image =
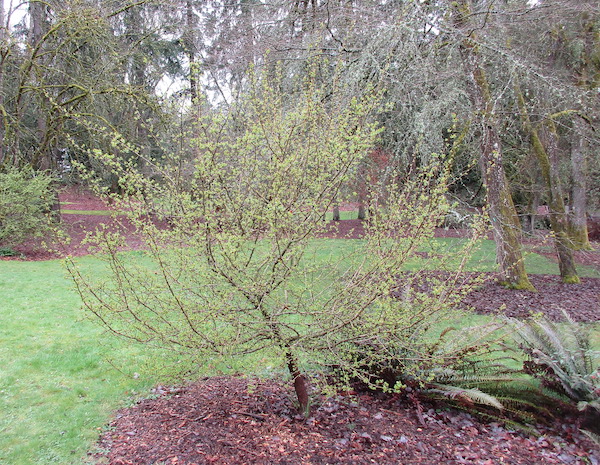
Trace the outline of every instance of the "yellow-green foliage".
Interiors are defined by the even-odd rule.
[[[152,167],[162,175],[154,181],[106,156],[104,162],[115,169],[130,196],[115,202],[136,226],[146,246],[142,260],[135,263],[118,251],[123,238],[103,231],[93,239],[114,273],[112,279],[102,283],[72,263],[70,267],[86,307],[114,332],[146,343],[166,345],[208,360],[213,355],[237,355],[265,350],[278,352],[293,377],[317,365],[358,363],[351,349],[374,339],[382,346],[396,347],[423,336],[450,312],[456,299],[451,290],[455,282],[437,281],[433,295],[410,291],[400,299],[396,295],[400,270],[431,235],[448,208],[445,195],[448,168],[442,158],[433,155],[431,164],[403,180],[393,177],[381,192],[374,186],[366,238],[335,254],[326,252],[327,242],[310,242],[329,227],[324,218],[339,198],[340,187],[352,177],[360,162],[375,145],[379,130],[371,119],[379,104],[381,90],[367,87],[361,96],[348,98],[342,88],[320,86],[310,71],[307,79],[293,90],[293,105],[283,102],[280,79],[251,78],[249,94],[230,113],[202,116],[194,130],[195,159],[174,161],[173,165]],[[152,218],[169,221],[169,227],[158,227]],[[460,250],[464,264],[469,254],[469,245]]]
[[[49,215],[53,200],[51,192],[51,178],[43,174],[34,172],[30,169],[18,169],[12,168],[0,174],[0,246],[11,246],[19,243],[31,236],[40,236],[50,231],[51,223]]]

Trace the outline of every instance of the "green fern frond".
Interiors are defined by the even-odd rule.
[[[477,388],[483,389],[483,387],[494,390],[502,390],[502,386],[510,383],[514,381],[514,377],[510,376],[500,376],[460,376],[443,379],[436,379],[436,381],[446,384],[449,384],[465,388]]]
[[[540,357],[545,362],[554,362],[558,361],[561,366],[563,371],[570,373],[576,373],[577,369],[567,348],[569,344],[566,335],[561,334],[555,325],[547,319],[543,319],[531,320],[523,324],[524,331],[519,332],[523,342],[534,351],[536,356]]]
[[[524,407],[531,410],[536,410],[539,408],[539,404],[533,401],[534,400],[529,401],[519,397],[498,396],[498,399],[507,410],[508,411],[519,411],[520,415],[525,413]],[[532,414],[532,418],[536,416]]]
[[[497,398],[478,389],[474,388],[463,388],[449,385],[439,384],[432,384],[435,388],[430,390],[447,396],[453,399],[469,401],[476,404],[484,405],[493,407],[499,410],[503,410],[504,407]]]
[[[497,415],[490,412],[480,409],[476,411],[477,416],[487,421],[501,423],[514,430],[520,431],[530,435],[539,436],[539,432],[534,428],[525,423],[529,422],[535,418],[531,415],[517,410],[509,412],[506,408],[502,413]],[[431,398],[438,400],[443,400],[447,402],[452,402],[453,407],[471,414],[474,413],[472,408],[454,400],[449,398],[443,394],[430,392],[429,394]],[[519,420],[514,420],[505,415],[508,412]]]
[[[543,385],[559,394],[564,394],[573,401],[593,402],[599,399],[598,392],[599,381],[593,371],[598,359],[598,354],[590,349],[590,336],[587,327],[574,321],[567,313],[563,312],[566,322],[560,326],[556,325],[545,318],[533,319],[523,322],[512,319],[508,320],[515,330],[521,347],[529,357],[532,363],[529,368],[534,376],[542,380]]]
[[[600,435],[597,434],[588,430],[586,430],[582,429],[581,432],[585,434],[588,438],[598,446],[600,447]]]
[[[567,324],[566,323],[567,328],[570,333],[572,338],[575,342],[575,346],[576,356],[574,360],[577,366],[579,372],[591,373],[594,370],[592,353],[590,345],[590,334],[588,328],[575,322],[569,314],[563,309],[562,312]]]

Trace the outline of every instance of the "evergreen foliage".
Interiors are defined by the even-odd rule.
[[[16,245],[31,237],[41,237],[47,234],[52,228],[52,216],[51,209],[55,201],[54,193],[52,189],[52,178],[46,175],[35,172],[29,168],[18,169],[10,168],[4,172],[0,172],[0,246],[9,247]]]
[[[517,340],[529,359],[524,364],[524,371],[539,379],[543,387],[575,405],[582,414],[584,426],[592,429],[592,435],[597,434],[600,417],[600,353],[591,348],[589,328],[572,320],[568,314],[564,311],[565,323],[554,323],[543,317],[530,319],[526,321],[510,320],[516,332]]]
[[[524,322],[516,320],[510,320],[516,331],[520,345],[529,357],[525,365],[526,370],[534,376],[540,379],[544,386],[565,396],[577,404],[580,410],[594,409],[600,413],[600,353],[591,349],[590,344],[589,328],[572,320],[569,315],[565,313],[565,323],[559,324],[554,323],[543,317],[531,319]]]

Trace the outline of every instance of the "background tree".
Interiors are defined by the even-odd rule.
[[[563,282],[572,284],[580,282],[577,273],[568,234],[568,225],[559,174],[557,168],[557,153],[558,135],[553,121],[547,122],[545,144],[538,130],[533,126],[528,113],[523,95],[517,82],[515,92],[524,127],[531,140],[532,150],[537,158],[548,193],[549,198],[550,218],[551,226],[555,236],[555,243],[559,260],[560,272]],[[549,155],[549,151],[553,152],[553,156]]]
[[[550,120],[556,127],[556,171],[569,208],[571,245],[585,247],[581,226],[585,213],[583,186],[587,183],[583,160],[592,163],[597,110],[596,45],[597,6],[592,2],[558,2],[547,0],[532,4],[523,0],[444,2],[382,2],[377,0],[285,2],[215,1],[138,2],[118,0],[100,2],[32,2],[24,24],[6,31],[0,73],[2,88],[2,159],[5,165],[29,164],[58,171],[61,157],[70,156],[104,176],[116,190],[120,182],[103,162],[87,155],[94,147],[130,161],[149,176],[162,176],[153,166],[177,158],[182,175],[189,174],[199,151],[190,144],[198,113],[233,104],[250,86],[248,69],[284,76],[280,83],[292,106],[298,86],[308,72],[307,57],[329,57],[321,62],[314,79],[333,89],[336,78],[357,95],[372,82],[386,82],[385,103],[377,117],[384,129],[378,146],[389,156],[370,177],[377,180],[377,199],[383,199],[387,186],[418,170],[440,155],[451,158],[453,174],[448,195],[468,208],[484,206],[481,191],[490,195],[488,209],[497,231],[498,253],[505,280],[518,287],[523,285],[518,226],[511,196],[519,201],[519,212],[530,214],[535,203],[549,200],[541,190],[541,173],[531,168],[537,179],[528,182],[517,167],[531,165],[529,139],[522,126],[512,80],[518,75],[531,125]],[[131,143],[133,148],[111,141],[115,131]],[[480,160],[487,161],[488,168],[476,169]],[[592,176],[588,190],[594,193],[596,182]],[[452,143],[460,137],[461,147]]]
[[[14,253],[11,247],[30,237],[48,237],[52,230],[52,217],[50,208],[53,202],[51,178],[47,176],[36,174],[32,169],[23,169],[11,168],[5,172],[0,173],[0,245],[1,255]]]
[[[597,37],[599,10],[596,2],[575,2],[571,1],[559,2],[547,0],[529,11],[528,28],[506,25],[507,33],[516,38],[513,45],[521,57],[535,56],[534,65],[521,66],[520,74],[526,78],[524,85],[529,95],[527,99],[531,114],[540,115],[556,127],[555,133],[558,140],[556,154],[549,159],[555,165],[556,181],[565,186],[564,193],[570,207],[568,217],[570,246],[575,249],[589,247],[586,228],[587,198],[586,187],[588,174],[587,161],[592,155],[588,145],[594,137],[593,115],[598,112],[596,95],[598,66],[593,54],[597,52]],[[531,36],[538,37],[533,41],[526,39]]]
[[[496,110],[486,70],[481,62],[480,47],[477,41],[478,37],[475,33],[476,26],[471,23],[474,13],[470,1],[455,2],[454,14],[456,26],[464,38],[461,44],[461,53],[466,72],[470,74],[473,105],[481,117],[481,143],[480,166],[485,183],[490,218],[496,244],[496,253],[502,281],[505,285],[518,289],[534,289],[526,274],[520,243],[520,226],[503,165],[502,146],[495,114]]]

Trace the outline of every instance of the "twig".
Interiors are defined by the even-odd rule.
[[[235,414],[244,415],[258,420],[261,421],[265,421],[265,420],[264,416],[247,412],[239,411],[233,411],[230,413]]]

